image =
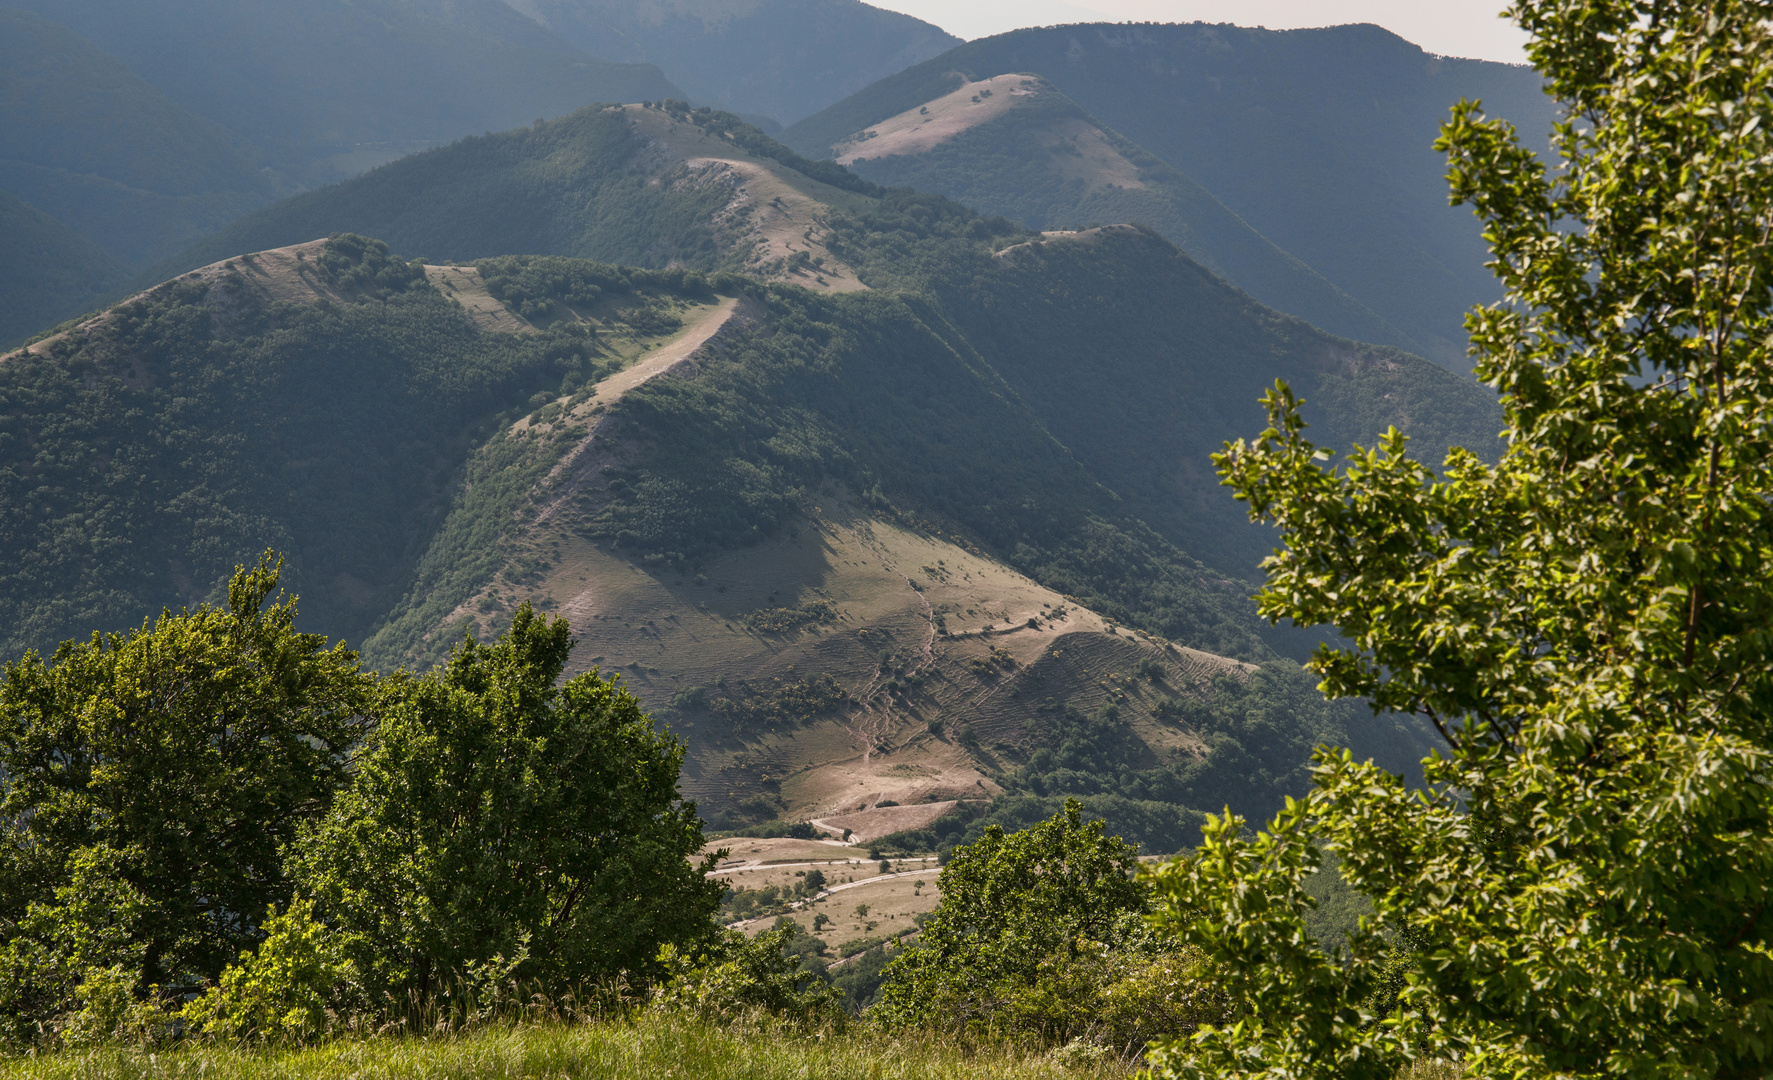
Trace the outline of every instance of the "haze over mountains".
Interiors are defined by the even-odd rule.
[[[611,60],[656,64],[696,102],[784,125],[797,121],[881,79],[961,44],[960,39],[926,22],[853,0],[564,0],[507,0],[511,6],[586,52]]]
[[[28,2],[0,14],[32,42],[6,76],[0,191],[1,334],[23,339],[134,279],[145,292],[0,358],[0,641],[9,656],[206,598],[237,562],[277,547],[310,629],[350,639],[376,667],[431,665],[463,634],[496,634],[525,600],[570,618],[581,645],[574,667],[619,668],[648,706],[691,738],[686,790],[733,826],[889,801],[933,807],[984,799],[1012,818],[1074,793],[1152,846],[1177,847],[1203,808],[1261,813],[1301,785],[1309,746],[1328,738],[1406,769],[1421,747],[1415,726],[1318,699],[1296,663],[1303,632],[1261,625],[1248,598],[1270,540],[1217,485],[1208,454],[1261,424],[1256,398],[1279,377],[1301,390],[1323,443],[1368,442],[1392,424],[1427,446],[1496,450],[1494,397],[1453,369],[1457,311],[1487,296],[1461,217],[1431,175],[1429,101],[1479,85],[1520,91],[1521,71],[1432,60],[1371,27],[1278,36],[1226,27],[1069,27],[956,46],[928,25],[847,3],[617,4],[610,0],[303,0],[287,5],[192,0]],[[782,137],[684,96],[796,122]],[[1339,64],[1363,68],[1358,90],[1307,86]]]
[[[1531,68],[1433,56],[1376,26],[1346,26],[1317,30],[1268,31],[1228,25],[1080,25],[1020,31],[971,42],[883,81],[785,130],[782,140],[809,157],[826,156],[866,129],[951,92],[961,83],[1012,73],[1039,75],[1102,123],[1198,182],[1253,228],[1409,336],[1422,355],[1463,367],[1462,314],[1468,307],[1500,295],[1487,270],[1480,230],[1468,209],[1448,207],[1443,162],[1431,145],[1452,104],[1462,97],[1478,99],[1533,138],[1550,134],[1554,109]]]

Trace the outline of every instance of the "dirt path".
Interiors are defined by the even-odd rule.
[[[783,863],[752,863],[723,867],[710,872],[710,876],[722,874],[759,870],[792,869],[798,867],[813,867],[867,865],[874,865],[880,860],[864,859],[841,859],[838,860]],[[933,857],[908,857],[891,860],[898,863],[911,862],[933,862],[938,861]]]
[[[721,300],[715,311],[706,317],[682,336],[659,347],[631,366],[598,382],[594,393],[588,400],[587,407],[613,403],[630,390],[665,372],[678,362],[687,358],[705,343],[729,321],[738,306],[738,298],[729,297]]]

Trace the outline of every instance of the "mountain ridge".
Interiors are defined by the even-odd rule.
[[[1485,98],[1494,115],[1508,116],[1531,137],[1550,132],[1555,110],[1531,68],[1436,57],[1378,27],[1366,25],[1283,31],[1196,22],[1192,24],[1089,24],[1022,30],[973,41],[890,77],[782,132],[782,140],[809,157],[829,156],[834,146],[875,124],[952,91],[961,79],[976,80],[1011,72],[1038,74],[1105,125],[1192,178],[1260,233],[1411,337],[1422,355],[1465,371],[1462,319],[1467,308],[1498,296],[1478,226],[1466,211],[1446,205],[1443,163],[1431,147],[1449,107],[1461,96]]]
[[[1412,339],[1257,232],[1193,180],[1100,123],[1038,76],[1011,74],[963,84],[947,94],[874,125],[832,148],[838,162],[875,183],[936,192],[986,212],[1007,216],[1037,230],[1072,230],[1093,222],[1137,222],[1151,226],[1206,265],[1264,302],[1339,336],[1421,352]]]

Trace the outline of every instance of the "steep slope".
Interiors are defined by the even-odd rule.
[[[122,262],[140,265],[163,258],[247,211],[294,190],[262,168],[226,131],[185,109],[130,71],[122,62],[71,31],[23,10],[0,9],[0,187],[62,222]]]
[[[353,180],[298,196],[244,218],[155,271],[165,275],[236,255],[346,230],[386,238],[396,249],[440,261],[465,261],[513,252],[567,255],[644,266],[684,265],[705,270],[728,269],[786,278],[818,288],[857,288],[858,282],[823,245],[824,219],[832,209],[856,205],[864,196],[797,170],[795,155],[725,115],[629,105],[585,109],[555,121],[462,142],[401,160]],[[799,165],[849,188],[868,188],[838,168],[801,161]]]
[[[355,180],[289,200],[244,219],[183,258],[189,266],[343,230],[385,236],[398,249],[458,263],[509,250],[737,272],[838,292],[869,286],[941,297],[941,314],[1039,416],[1142,521],[1191,554],[1240,579],[1250,576],[1271,542],[1216,485],[1207,456],[1224,438],[1255,430],[1261,389],[1284,374],[1311,400],[1338,443],[1371,439],[1392,420],[1436,447],[1494,445],[1495,407],[1487,392],[1392,351],[1353,345],[1281,317],[1226,286],[1164,240],[1124,228],[1090,234],[1102,242],[1027,248],[994,257],[991,248],[1030,243],[1039,237],[939,198],[882,191],[832,165],[806,162],[724,114],[628,106],[584,110],[568,118],[418,155]]]
[[[506,0],[513,6],[588,53],[611,60],[653,63],[694,98],[723,109],[773,118],[787,124],[823,109],[871,83],[954,47],[961,40],[926,22],[851,0],[652,0]]]
[[[427,662],[462,632],[494,633],[524,600],[569,617],[581,642],[574,669],[618,669],[647,704],[691,739],[685,789],[729,824],[1023,793],[1037,804],[1068,792],[1092,796],[1130,832],[1165,851],[1186,841],[1198,807],[1231,804],[1261,813],[1304,781],[1299,767],[1315,741],[1353,742],[1402,770],[1423,747],[1411,730],[1310,699],[1309,681],[1287,664],[1257,672],[1212,651],[1266,657],[1238,582],[1213,575],[1142,526],[1037,421],[929,304],[874,292],[824,295],[732,282],[741,295],[708,309],[659,360],[543,405],[477,453],[465,491],[418,567],[412,591],[365,650],[375,663]],[[495,288],[525,292],[572,280],[575,265],[561,260],[504,260],[480,266]],[[571,284],[541,294],[565,304]]]
[[[173,102],[236,135],[273,167],[304,185],[337,180],[407,154],[469,135],[561,115],[589,104],[682,96],[653,66],[598,60],[543,30],[495,0],[18,0],[14,4],[77,33],[112,55]]]
[[[1011,74],[969,83],[872,126],[834,147],[837,161],[863,177],[886,186],[907,186],[944,195],[988,213],[1002,214],[1035,229],[1073,229],[1106,222],[1137,222],[1153,227],[1205,265],[1272,307],[1298,316],[1336,335],[1409,349],[1410,338],[1262,236],[1191,179],[1100,124],[1038,76]]]
[[[0,361],[0,655],[135,623],[162,608],[205,599],[236,563],[271,545],[290,556],[288,584],[302,595],[305,618],[330,633],[360,641],[407,588],[411,569],[453,498],[464,458],[540,390],[548,396],[615,370],[643,344],[665,333],[671,307],[708,294],[697,278],[678,273],[603,276],[600,308],[520,335],[485,329],[486,315],[430,286],[421,270],[387,257],[385,248],[347,240],[315,242],[216,264],[166,284]],[[476,291],[474,274],[458,275],[449,292]],[[508,311],[501,326],[533,330],[534,323]]]
[[[1255,229],[1411,337],[1425,356],[1463,369],[1462,311],[1498,295],[1486,270],[1479,228],[1466,209],[1447,207],[1443,163],[1431,148],[1440,123],[1460,96],[1484,99],[1491,113],[1511,118],[1530,138],[1549,132],[1554,108],[1531,68],[1435,57],[1376,26],[1280,31],[1199,24],[1081,25],[1025,30],[974,41],[887,79],[785,131],[782,139],[809,157],[829,156],[846,138],[971,82],[1008,73],[1038,74],[1106,125],[1194,179]]]
[[[127,273],[120,262],[57,220],[10,195],[0,191],[0,349],[41,328],[89,309],[101,296],[122,284]]]

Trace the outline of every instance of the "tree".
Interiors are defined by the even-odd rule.
[[[466,639],[434,675],[385,679],[378,708],[380,723],[360,755],[353,780],[325,820],[306,832],[292,853],[292,874],[329,922],[349,938],[356,967],[372,994],[446,993],[477,964],[512,962],[514,976],[566,986],[625,973],[643,977],[654,971],[661,944],[690,945],[711,932],[724,885],[705,875],[714,860],[691,861],[704,842],[695,806],[679,801],[676,787],[684,746],[659,731],[619,683],[590,672],[555,686],[573,645],[566,622],[536,616],[525,603],[504,636],[488,646]]]
[[[685,950],[669,943],[660,950],[660,963],[668,977],[656,991],[658,1000],[708,1016],[730,1018],[748,1011],[762,1011],[803,1020],[835,1019],[839,1014],[839,996],[824,980],[820,968],[806,963],[807,951],[800,948],[798,923],[784,917],[771,929],[750,939],[739,930],[723,929]]]
[[[1313,793],[1249,839],[1236,819],[1215,823],[1197,857],[1167,866],[1158,879],[1167,919],[1224,968],[1242,1023],[1172,1044],[1159,1058],[1161,1075],[1390,1077],[1416,1051],[1465,1058],[1468,1076],[1763,1076],[1773,1034],[1773,787],[1773,654],[1773,437],[1773,279],[1772,4],[1731,0],[1519,0],[1511,14],[1534,36],[1528,52],[1570,114],[1554,135],[1561,163],[1548,170],[1504,124],[1461,102],[1443,133],[1454,197],[1479,213],[1507,299],[1467,318],[1479,376],[1504,397],[1507,449],[1494,467],[1455,451],[1439,476],[1411,459],[1395,430],[1336,470],[1303,435],[1297,401],[1283,385],[1268,396],[1269,430],[1219,457],[1221,473],[1258,518],[1278,524],[1287,546],[1268,561],[1262,613],[1339,629],[1343,646],[1321,648],[1312,662],[1325,692],[1424,717],[1444,736],[1422,792],[1346,754],[1319,752]],[[1303,877],[1316,864],[1312,834],[1324,836],[1376,913],[1339,963],[1302,935]],[[1358,1006],[1386,987],[1387,941],[1407,931],[1418,960],[1391,1016],[1376,1024]]]
[[[1142,930],[1138,916],[1146,910],[1149,894],[1132,876],[1137,866],[1136,848],[1106,834],[1103,822],[1084,822],[1080,803],[1069,799],[1062,812],[1047,821],[1011,835],[993,824],[976,843],[955,849],[938,880],[942,901],[924,927],[918,943],[887,964],[881,998],[870,1014],[891,1025],[989,1023],[1015,1005],[1018,994],[1048,999],[1041,987],[1069,964]],[[1018,1025],[1042,1027],[1046,1014],[1030,1005]],[[1067,1032],[1045,1031],[1062,1042]]]
[[[134,991],[213,978],[256,935],[258,915],[290,895],[279,851],[303,821],[323,814],[345,773],[345,756],[357,737],[371,684],[349,649],[294,630],[295,599],[266,603],[276,589],[281,562],[268,552],[253,569],[237,568],[228,585],[228,606],[163,613],[136,631],[64,643],[47,663],[34,652],[5,667],[0,690],[0,1007],[21,1037],[26,1027],[75,1007],[78,984],[96,969],[125,968]]]

